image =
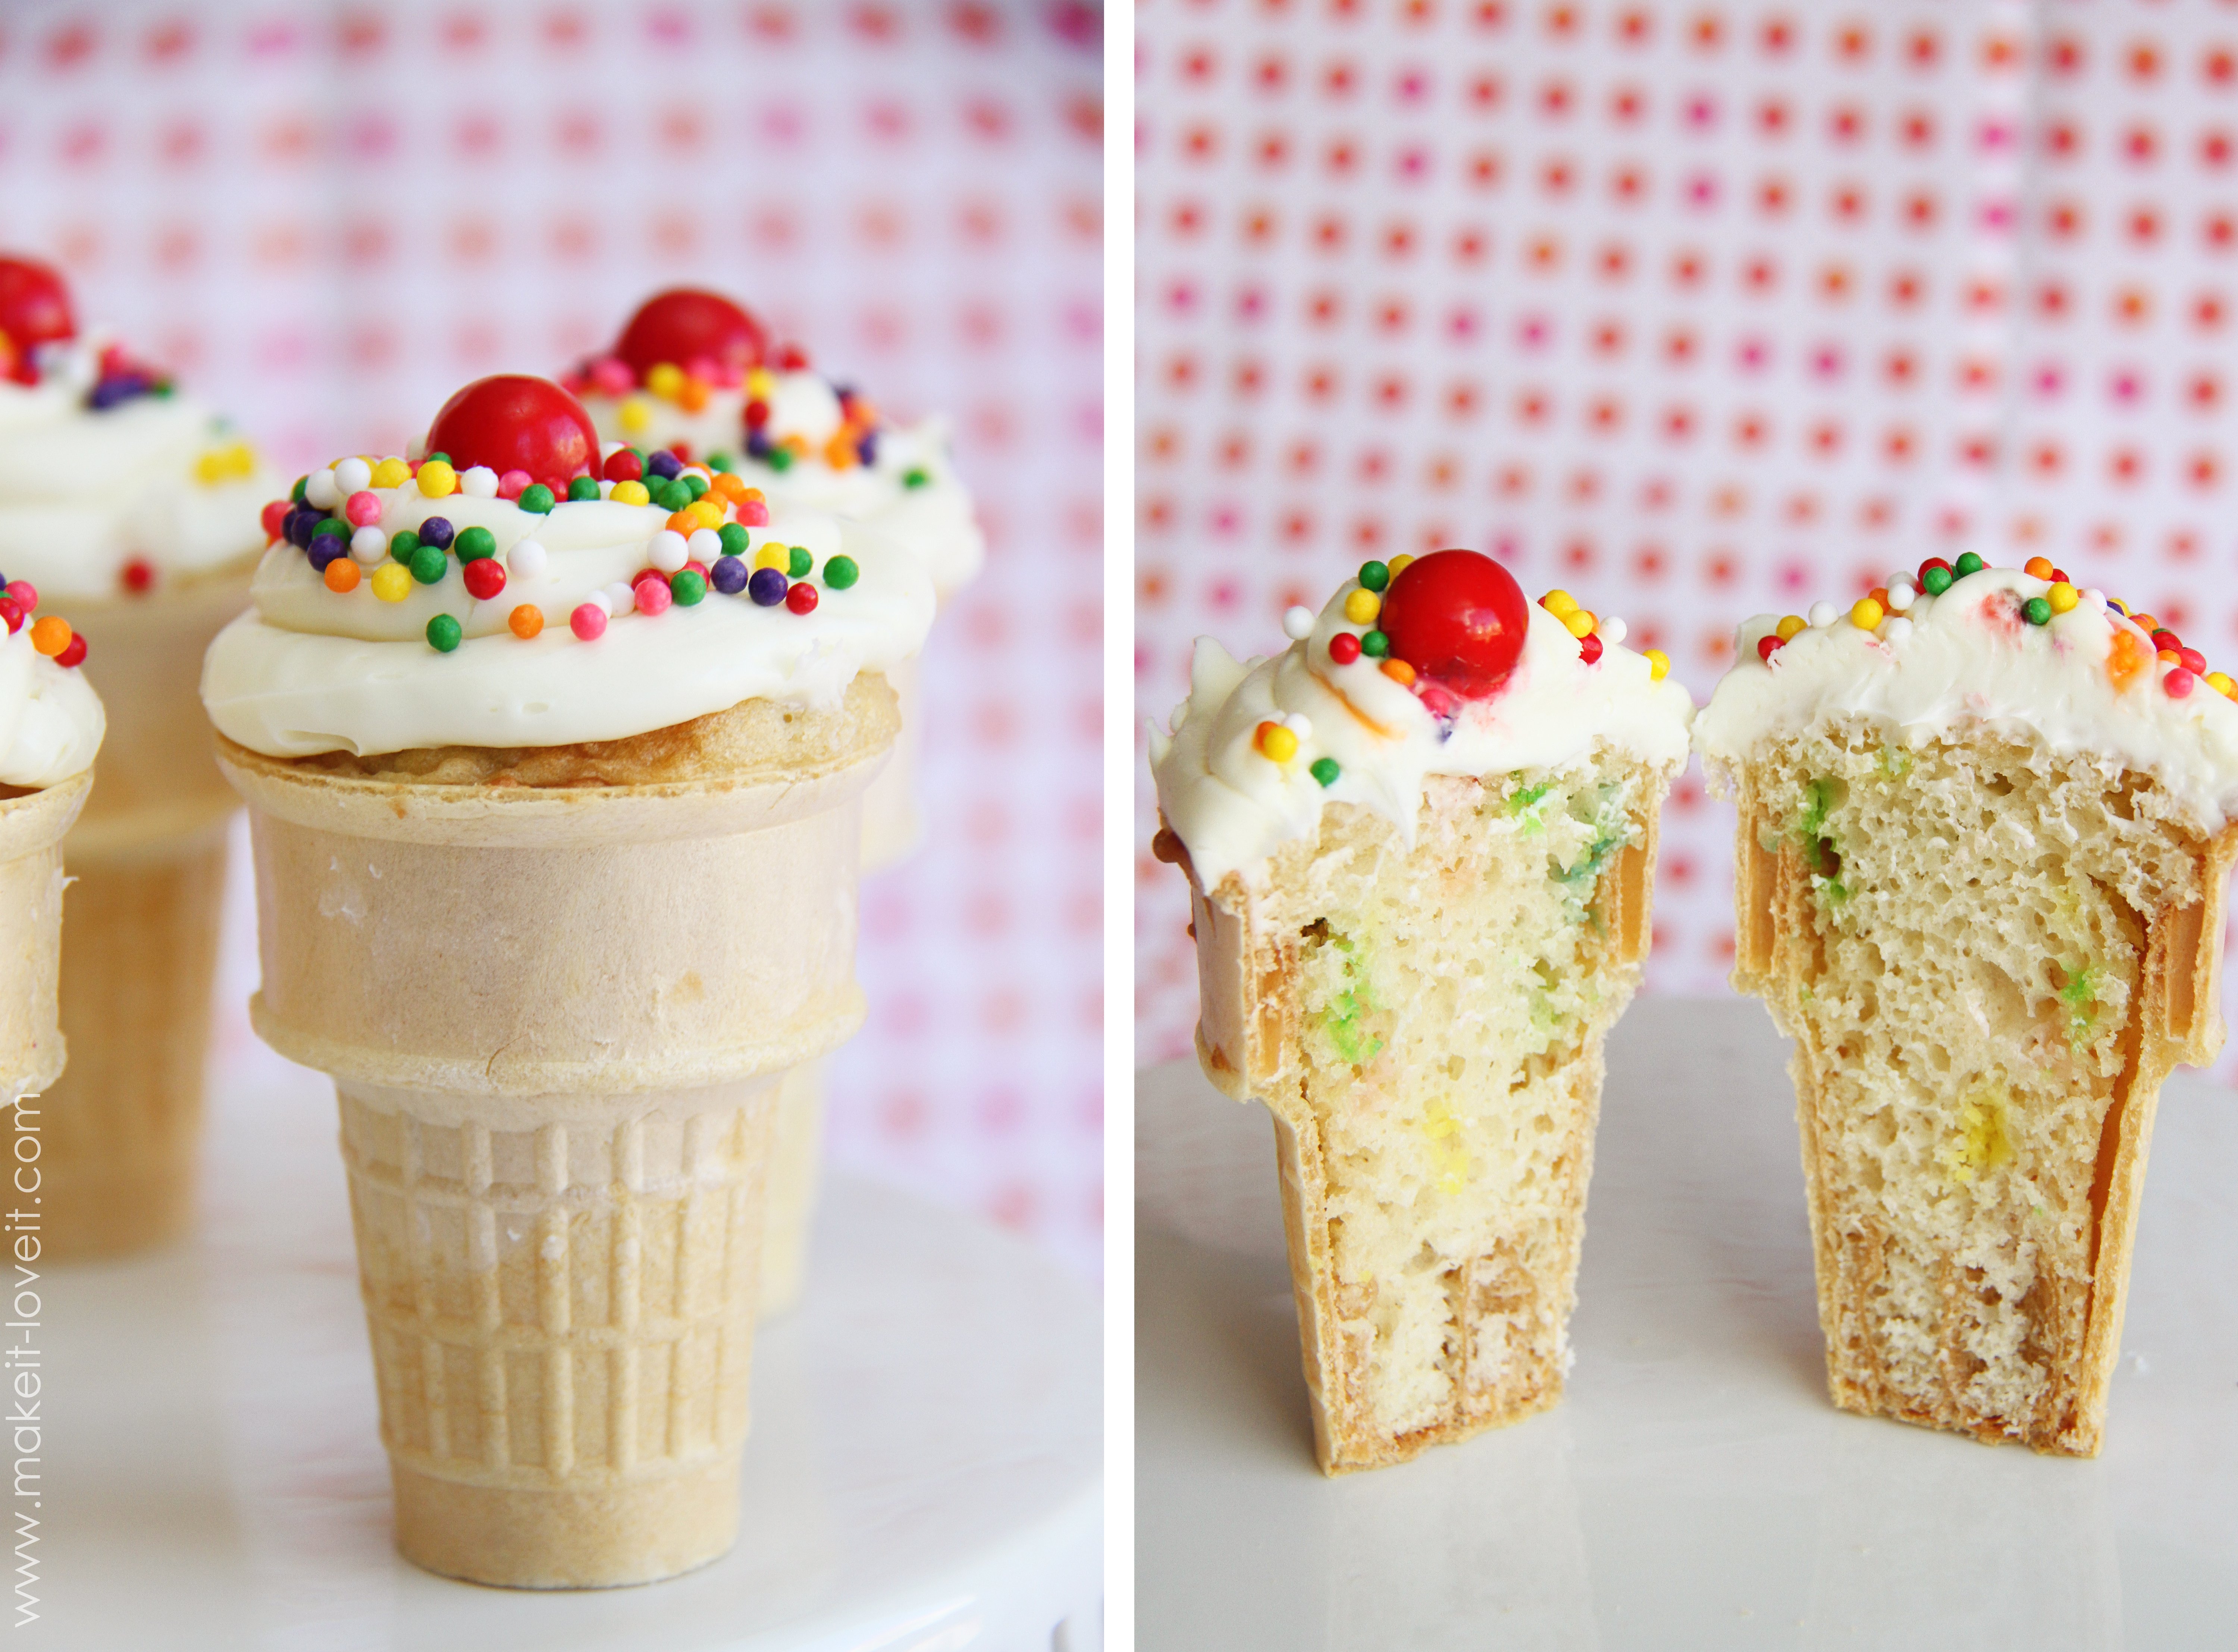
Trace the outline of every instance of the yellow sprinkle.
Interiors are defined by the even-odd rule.
[[[614,500],[629,505],[643,505],[649,502],[649,493],[643,483],[636,480],[626,480],[616,485],[610,497]]]
[[[1381,614],[1381,598],[1375,593],[1361,587],[1347,594],[1343,611],[1347,620],[1358,624],[1372,624]]]
[[[1851,609],[1850,618],[1853,625],[1863,631],[1871,631],[1877,628],[1885,615],[1881,605],[1871,598],[1866,598],[1859,600]]]
[[[403,565],[391,561],[376,569],[369,581],[374,593],[380,600],[389,603],[400,602],[408,595],[414,584],[412,577]]]
[[[754,368],[748,373],[745,382],[747,393],[752,399],[766,400],[776,388],[776,379],[766,368]]]
[[[372,467],[371,485],[377,488],[394,488],[402,486],[410,477],[409,467],[403,459],[387,457]]]
[[[2204,680],[2212,687],[2227,697],[2238,699],[2238,683],[2227,674],[2218,671],[2208,673]]]
[[[625,432],[633,434],[643,432],[651,423],[651,408],[641,397],[632,396],[623,400],[617,410],[617,417],[620,426]]]
[[[1411,553],[1402,553],[1391,558],[1387,565],[1390,574],[1394,578],[1416,559]]]
[[[765,568],[788,569],[791,558],[789,547],[771,543],[764,544],[755,553],[752,566],[756,570]]]
[[[1297,737],[1290,729],[1279,724],[1266,722],[1258,725],[1255,740],[1258,750],[1269,759],[1277,763],[1288,762],[1295,756],[1298,746]]]
[[[1540,600],[1540,606],[1559,618],[1564,618],[1576,611],[1579,605],[1574,598],[1565,591],[1555,589],[1546,593]]]
[[[1667,655],[1660,649],[1648,649],[1644,657],[1650,663],[1652,681],[1660,682],[1668,675],[1671,663]]]
[[[225,472],[223,455],[220,451],[211,450],[200,454],[195,462],[195,479],[204,486],[215,485],[222,479]]]
[[[725,514],[723,501],[711,492],[686,507],[685,513],[694,519],[695,526],[718,530],[723,524]]]
[[[1791,614],[1782,618],[1776,628],[1776,633],[1783,643],[1791,639],[1807,628],[1808,622],[1802,617]]]
[[[1589,611],[1573,606],[1559,616],[1572,636],[1581,640],[1593,631],[1597,624],[1597,618]]]
[[[2047,593],[2047,599],[2054,613],[2064,613],[2076,607],[2080,599],[2079,594],[2070,583],[2063,581],[2052,584]]]
[[[675,364],[664,362],[652,367],[646,376],[645,387],[654,395],[674,400],[684,387],[685,376],[682,369]]]
[[[458,486],[456,472],[447,461],[432,460],[422,464],[417,476],[418,486],[423,496],[433,499],[447,497],[455,492]]]

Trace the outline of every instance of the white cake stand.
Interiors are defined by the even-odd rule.
[[[835,1178],[825,1191],[803,1306],[758,1335],[741,1536],[730,1556],[693,1575],[640,1589],[550,1595],[486,1589],[429,1576],[396,1557],[330,1089],[317,1075],[271,1066],[265,1087],[221,1101],[209,1147],[200,1239],[151,1259],[66,1268],[43,1278],[43,1497],[10,1500],[37,1520],[36,1636],[48,1649],[307,1652],[495,1652],[624,1648],[678,1652],[1083,1652],[1101,1641],[1100,1326],[1093,1295],[1025,1245],[984,1225],[857,1181]]]
[[[1444,1652],[1444,1649],[1734,1649],[2084,1652],[2234,1645],[2238,1594],[2238,1095],[2193,1074],[2169,1082],[2158,1114],[2103,1455],[2092,1462],[2053,1458],[1835,1411],[1827,1399],[1786,1049],[1753,1002],[1659,1000],[1636,1003],[1612,1038],[1573,1338],[1578,1357],[1564,1402],[1549,1413],[1394,1467],[1325,1480],[1314,1466],[1267,1113],[1221,1098],[1188,1061],[1138,1074],[1137,1632],[1142,1652]]]

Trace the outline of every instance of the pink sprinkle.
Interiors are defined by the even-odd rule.
[[[292,507],[291,500],[285,499],[273,500],[263,508],[261,519],[262,527],[268,539],[275,539],[280,535],[284,519]]]
[[[579,639],[586,641],[594,640],[602,636],[606,629],[608,621],[605,611],[594,604],[586,603],[573,610],[570,618],[570,627]]]
[[[603,393],[612,395],[626,394],[635,387],[634,374],[626,364],[616,358],[608,357],[592,363],[589,373],[590,382]]]
[[[648,580],[665,582],[665,577],[659,569],[648,566],[641,569],[632,575],[630,581],[632,589]]]
[[[650,615],[658,615],[672,606],[672,596],[665,579],[656,571],[652,571],[652,578],[637,582],[634,587],[639,611]]]
[[[354,526],[364,526],[377,524],[382,516],[383,506],[378,496],[371,491],[361,491],[349,496],[343,507],[346,519]]]
[[[498,484],[498,497],[509,500],[517,499],[521,492],[532,483],[532,478],[524,471],[513,469],[501,473]]]
[[[2181,667],[2169,670],[2162,680],[2162,686],[2168,695],[2179,699],[2188,697],[2192,692],[2197,680],[2192,672]]]
[[[38,603],[36,588],[29,580],[18,579],[9,583],[4,588],[7,595],[16,603],[22,612],[27,615],[36,611]]]
[[[720,371],[719,366],[713,359],[702,355],[694,357],[685,364],[685,370],[688,377],[710,384],[718,382]]]
[[[742,525],[749,526],[765,526],[768,525],[769,516],[766,504],[759,501],[747,501],[738,506],[738,519]]]
[[[695,572],[704,579],[709,578],[709,568],[698,558],[691,558],[686,561],[685,571]]]

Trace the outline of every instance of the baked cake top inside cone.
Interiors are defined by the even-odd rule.
[[[281,481],[238,431],[181,392],[167,372],[139,360],[101,328],[80,332],[68,289],[57,272],[34,260],[0,254],[0,568],[57,598],[105,599],[160,594],[169,581],[247,558],[262,544],[258,511]]]
[[[604,439],[629,444],[643,456],[666,450],[728,469],[762,490],[774,508],[831,512],[869,523],[923,560],[943,598],[966,584],[984,562],[984,545],[969,493],[952,465],[946,420],[936,415],[906,426],[888,421],[866,396],[813,370],[801,346],[775,341],[758,319],[722,294],[672,288],[651,297],[634,313],[611,349],[581,362],[562,382],[581,400]]]
[[[1580,763],[1605,747],[1674,770],[1685,758],[1692,705],[1659,651],[1628,651],[1622,621],[1598,617],[1559,590],[1530,605],[1500,565],[1473,551],[1451,550],[1365,564],[1317,615],[1295,607],[1284,618],[1293,645],[1275,657],[1239,663],[1210,638],[1198,640],[1189,698],[1174,713],[1172,734],[1150,729],[1150,750],[1162,812],[1206,890],[1235,871],[1254,881],[1280,843],[1314,834],[1326,803],[1363,805],[1387,816],[1410,846],[1428,776],[1477,776]]]
[[[103,707],[77,665],[87,657],[87,643],[61,615],[39,612],[42,598],[32,582],[0,573],[0,796],[14,790],[43,790],[89,769],[106,730]]]
[[[818,512],[779,511],[737,473],[655,453],[620,480],[580,403],[551,381],[508,374],[475,382],[450,400],[431,428],[424,458],[343,456],[265,507],[271,542],[253,582],[253,609],[218,635],[204,664],[202,699],[220,732],[246,749],[277,758],[456,747],[520,749],[629,739],[759,699],[831,711],[860,676],[890,671],[919,650],[936,610],[932,582],[917,559],[866,526]]]
[[[1737,631],[1736,660],[1696,724],[1695,738],[1716,784],[1730,785],[1731,770],[1776,741],[1837,719],[1863,718],[1885,725],[1894,738],[1915,746],[1979,733],[2041,743],[2059,756],[2083,755],[2148,775],[2202,832],[2217,832],[2238,809],[2238,684],[2155,618],[2073,581],[2042,557],[2021,569],[1990,567],[1971,552],[1950,562],[1933,558],[1848,607],[1822,600],[1805,616],[1758,615]]]

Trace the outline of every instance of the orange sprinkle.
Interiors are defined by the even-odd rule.
[[[1416,679],[1416,673],[1414,668],[1404,660],[1390,657],[1382,662],[1380,669],[1387,677],[1405,686],[1411,686]]]
[[[1882,608],[1884,612],[1890,611],[1889,593],[1885,586],[1877,586],[1868,593],[1869,597]]]
[[[2024,572],[2035,578],[2049,580],[2055,571],[2054,565],[2049,558],[2039,556],[2029,558],[2024,565]]]
[[[523,604],[515,607],[509,615],[508,624],[513,634],[524,640],[533,639],[540,633],[545,623],[540,608],[535,604]]]
[[[675,396],[679,406],[686,412],[696,413],[705,408],[710,398],[710,387],[705,381],[695,377],[687,377]]]
[[[766,503],[765,492],[758,487],[749,486],[745,488],[740,503]]]
[[[2147,645],[2139,640],[2134,632],[2125,628],[2116,628],[2113,635],[2107,661],[2107,672],[2117,689],[2123,687],[2144,668],[2150,656]]]
[[[354,591],[359,584],[361,577],[359,566],[350,557],[343,556],[328,562],[323,574],[323,582],[329,591],[341,594]]]
[[[748,491],[742,480],[735,474],[726,472],[715,473],[711,481],[711,491],[734,503],[743,501]]]
[[[2161,628],[2159,622],[2149,614],[2132,613],[2129,617],[2132,622],[2149,636]]]
[[[2155,657],[2157,660],[2175,664],[2182,664],[2182,657],[2178,651],[2164,648],[2157,651]]]
[[[857,456],[851,430],[844,426],[826,443],[824,452],[824,459],[833,469],[844,471],[851,468],[856,464]]]
[[[31,644],[36,652],[50,657],[60,654],[70,645],[73,634],[70,625],[59,616],[50,615],[35,621],[30,631]]]
[[[666,527],[688,538],[700,525],[697,517],[687,508],[671,513],[665,523]]]

